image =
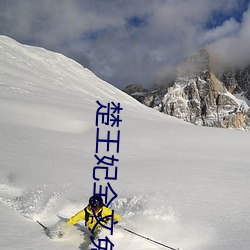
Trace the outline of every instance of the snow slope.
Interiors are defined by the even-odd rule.
[[[95,141],[96,137],[95,116],[98,107],[97,100],[105,105],[109,102],[120,102],[123,109],[121,116],[122,122],[120,126],[121,138],[118,168],[118,179],[112,182],[112,186],[118,195],[111,207],[124,218],[120,225],[136,232],[173,247],[180,247],[186,250],[209,250],[216,249],[225,250],[250,250],[250,200],[250,183],[249,150],[250,136],[248,132],[200,127],[194,126],[147,108],[114,87],[98,78],[91,72],[75,62],[61,55],[39,48],[22,45],[7,37],[0,36],[0,204],[1,220],[0,249],[89,249],[93,247],[83,234],[86,228],[78,226],[70,228],[63,239],[51,239],[44,234],[42,228],[36,223],[37,219],[53,228],[59,220],[58,215],[68,218],[84,207],[93,191],[93,168],[96,164],[95,153]],[[110,238],[115,245],[114,249],[124,250],[133,249],[164,249],[161,247],[117,228]],[[102,236],[109,236],[109,232],[103,230]],[[102,131],[110,129],[102,126]]]

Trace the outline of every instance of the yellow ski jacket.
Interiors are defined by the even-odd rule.
[[[73,225],[82,220],[85,220],[85,224],[89,229],[91,231],[97,222],[96,218],[95,218],[91,209],[87,206],[69,219],[67,222],[67,224],[69,224]],[[112,210],[104,206],[96,213],[97,218],[99,219],[107,216],[111,216],[112,214]],[[121,221],[121,217],[117,214],[114,212],[113,220],[116,221],[120,222]],[[94,230],[95,232],[102,227],[99,223]],[[106,220],[102,220],[101,223],[104,224],[108,222]],[[109,220],[112,218],[110,217],[107,219]]]

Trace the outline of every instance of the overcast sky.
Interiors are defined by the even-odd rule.
[[[219,59],[225,63],[250,63],[250,15],[249,0],[0,0],[0,34],[9,36],[22,43],[39,46],[65,54],[79,62],[103,79],[120,88],[132,83],[142,83],[147,87],[153,83],[165,78],[168,71],[185,58],[201,48],[212,47]]]

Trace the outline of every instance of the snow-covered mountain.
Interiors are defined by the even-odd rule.
[[[229,71],[223,73],[214,71],[208,50],[203,49],[188,58],[177,70],[177,76],[174,82],[171,86],[157,86],[148,91],[137,87],[133,85],[124,89],[124,92],[128,93],[147,106],[152,107],[164,113],[181,119],[194,124],[199,125],[214,127],[245,129],[249,129],[250,125],[250,109],[248,105],[250,101],[248,100],[250,87],[249,69]]]
[[[219,80],[224,83],[227,89],[230,93],[237,94],[241,96],[241,98],[244,97],[247,99],[248,103],[250,103],[250,66],[246,66],[248,67],[226,70],[223,73],[219,72],[216,74]]]
[[[249,234],[250,203],[249,198],[250,193],[249,148],[250,134],[241,131],[217,129],[195,126],[142,105],[131,97],[98,78],[91,72],[65,56],[39,48],[22,45],[8,37],[0,36],[0,203],[1,221],[0,248],[6,250],[21,249],[79,249],[86,250],[94,247],[84,235],[86,229],[83,223],[67,230],[63,239],[49,239],[36,222],[37,218],[52,229],[59,220],[58,215],[68,218],[84,207],[93,192],[93,169],[96,165],[95,150],[97,129],[95,125],[96,113],[98,107],[97,100],[104,105],[112,102],[121,104],[120,143],[118,169],[118,179],[109,181],[118,196],[110,206],[123,217],[121,225],[140,234],[175,248],[180,247],[186,250],[233,250],[237,249],[248,250],[250,245]],[[114,249],[125,250],[138,249],[151,250],[164,248],[146,240],[131,234],[121,229],[116,229],[111,237],[108,230],[102,230],[101,237],[108,236],[115,245]],[[107,131],[117,132],[117,128],[100,124],[101,136],[105,136]],[[106,181],[102,179],[101,183],[105,185]],[[103,155],[106,148],[102,148]]]

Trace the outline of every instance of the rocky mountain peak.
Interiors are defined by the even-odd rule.
[[[250,126],[250,111],[249,107],[245,101],[237,98],[233,94],[237,92],[246,93],[248,92],[243,88],[249,85],[250,74],[243,70],[241,73],[229,72],[222,74],[215,74],[211,66],[210,56],[208,50],[203,49],[189,57],[178,67],[176,79],[171,86],[167,86],[155,87],[149,90],[138,91],[129,93],[139,101],[148,106],[156,109],[168,115],[171,115],[197,125],[216,127],[243,129],[248,129]]]
[[[197,75],[201,75],[206,73],[206,72],[210,70],[210,65],[209,54],[207,50],[206,49],[202,49],[190,57],[189,57],[178,67],[177,72],[177,77],[193,77]]]

